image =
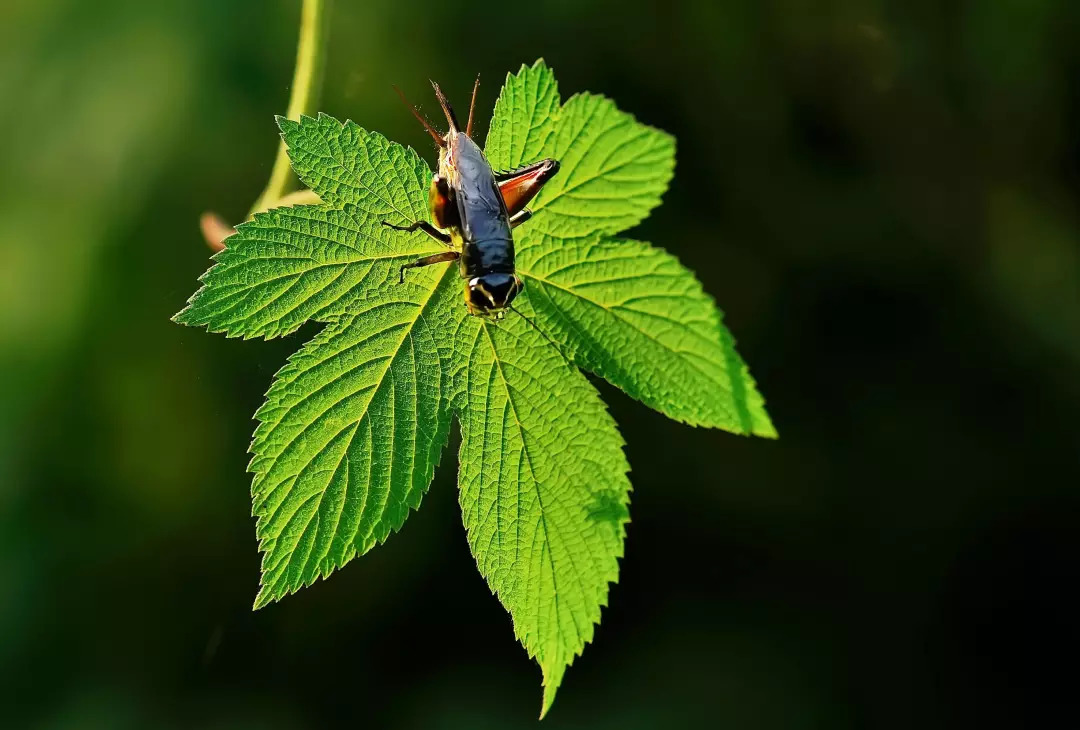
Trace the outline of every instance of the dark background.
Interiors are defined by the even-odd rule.
[[[427,78],[437,78],[454,98],[464,98],[479,70],[484,126],[504,74],[542,55],[556,69],[564,99],[580,89],[600,92],[679,139],[677,177],[662,206],[634,233],[679,255],[720,302],[782,434],[777,443],[679,426],[601,385],[627,441],[635,491],[625,560],[595,641],[570,670],[544,728],[916,728],[1069,726],[1078,722],[1078,426],[1080,404],[1080,4],[1072,0],[596,2],[336,2],[323,108],[435,156],[430,142],[390,89],[394,82],[428,105]],[[454,440],[421,511],[388,543],[285,602],[252,614],[259,569],[245,468],[253,414],[278,367],[315,329],[273,342],[231,340],[169,323],[209,262],[196,219],[207,208],[239,221],[265,183],[278,139],[272,116],[286,110],[300,2],[5,0],[0,11],[0,710],[6,728],[534,728],[541,681],[470,558],[456,503]]]

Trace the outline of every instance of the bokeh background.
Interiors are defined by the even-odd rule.
[[[596,90],[679,138],[677,177],[662,206],[635,233],[676,253],[719,300],[783,437],[775,444],[677,425],[601,385],[628,443],[635,489],[626,558],[595,641],[570,670],[544,728],[918,728],[1067,726],[1077,721],[1080,423],[1080,7],[1074,0],[921,1],[753,0],[508,3],[337,0],[322,109],[413,145],[434,161],[433,146],[390,90],[395,82],[426,103],[429,76],[463,99],[480,71],[483,126],[505,73],[542,55],[556,69],[563,93]],[[422,509],[385,545],[285,602],[252,614],[258,566],[245,470],[253,414],[276,369],[314,330],[274,342],[231,340],[170,324],[209,261],[196,221],[207,208],[238,222],[265,184],[277,142],[273,116],[287,107],[299,0],[5,0],[0,9],[0,726],[19,728],[534,728],[541,680],[471,561],[457,509],[453,441]]]

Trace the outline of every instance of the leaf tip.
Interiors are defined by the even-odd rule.
[[[545,718],[553,703],[557,689],[557,686],[545,686],[543,696],[542,705],[538,720],[542,720]]]
[[[285,134],[295,130],[300,126],[300,123],[283,115],[275,115],[274,120],[282,134]]]
[[[273,602],[277,600],[270,587],[264,584],[262,585],[253,603],[252,611],[257,611]]]
[[[200,320],[199,315],[196,313],[195,308],[190,301],[185,307],[175,314],[170,317],[170,321],[177,324],[192,327],[198,327],[207,323]]]
[[[542,704],[540,714],[538,719],[543,720],[551,709],[566,669],[567,665],[560,667],[548,667],[541,664],[541,669],[543,677],[543,693]]]
[[[768,415],[762,410],[761,417],[755,425],[751,433],[752,435],[772,440],[779,440],[779,434]]]

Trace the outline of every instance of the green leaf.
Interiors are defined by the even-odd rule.
[[[403,301],[368,304],[325,329],[294,356],[279,373],[256,417],[260,422],[252,444],[253,506],[262,553],[262,588],[256,602],[257,608],[321,577],[384,540],[402,525],[410,508],[416,509],[432,478],[449,429],[450,416],[434,332],[423,318],[432,292],[411,288],[418,296],[402,295]]]
[[[173,319],[178,322],[236,336],[269,338],[289,334],[309,320],[328,322],[348,312],[352,302],[381,292],[394,297],[400,265],[432,252],[435,244],[417,235],[403,241],[396,233],[381,224],[378,215],[373,215],[350,203],[339,211],[316,205],[282,208],[256,215],[253,221],[237,226],[237,233],[226,240],[226,248],[213,256],[217,264],[202,276],[203,287],[192,297],[187,307]]]
[[[508,74],[495,106],[486,142],[485,153],[494,170],[510,170],[543,159],[541,154],[554,134],[561,104],[557,83],[553,73],[541,59],[531,67],[522,66],[517,75]]]
[[[630,488],[620,434],[594,388],[540,336],[519,318],[500,325],[471,321],[457,336],[464,350],[466,403],[462,418],[460,500],[469,542],[482,574],[511,613],[518,638],[542,667],[545,690],[541,717],[549,709],[567,666],[591,639],[607,599],[608,583],[617,580]]]
[[[277,118],[295,171],[326,205],[281,208],[256,215],[252,221],[239,225],[224,249],[213,257],[217,264],[199,279],[204,283],[174,321],[234,336],[271,338],[291,333],[308,320],[327,322],[348,312],[350,303],[396,283],[400,265],[439,248],[422,234],[405,239],[382,224],[383,220],[402,225],[425,217],[431,172],[417,153],[349,122],[343,124],[322,113],[317,119],[304,116],[299,122]]]
[[[408,234],[383,227],[426,218],[430,171],[415,153],[363,128],[324,116],[278,121],[295,170],[324,204],[272,210],[237,228],[177,321],[243,337],[273,337],[293,332],[308,320],[326,324],[278,373],[258,414],[251,461],[253,510],[263,563],[258,608],[325,576],[384,540],[420,505],[456,414],[462,429],[459,481],[463,523],[478,567],[513,619],[514,632],[543,672],[545,714],[570,663],[592,639],[622,554],[630,488],[621,437],[594,388],[576,367],[597,373],[648,405],[684,422],[767,436],[774,435],[759,395],[712,301],[689,271],[661,249],[611,236],[639,222],[658,202],[672,174],[674,145],[670,136],[638,123],[605,98],[581,93],[562,105],[551,69],[540,62],[509,77],[497,103],[486,152],[496,168],[512,168],[548,155],[560,159],[563,168],[534,201],[535,217],[515,233],[520,271],[528,285],[517,303],[543,331],[513,313],[501,323],[470,317],[461,300],[463,283],[454,264],[411,270],[406,284],[398,284],[400,265],[443,249],[420,232]]]
[[[692,273],[665,251],[635,240],[568,241],[543,235],[535,245],[523,249],[517,263],[526,279],[527,298],[547,330],[557,332],[573,353],[575,362],[602,377],[650,407],[683,422],[768,437],[776,435],[754,383],[721,322],[721,315]]]
[[[316,118],[302,116],[299,122],[277,117],[283,140],[287,143],[293,168],[302,181],[319,195],[325,203],[335,206],[348,203],[354,203],[373,217],[399,224],[427,218],[427,190],[431,176],[430,170],[414,150],[391,142],[380,134],[367,131],[350,121],[343,124],[324,113]]]
[[[638,224],[657,205],[673,174],[675,144],[672,136],[637,122],[631,115],[621,111],[607,98],[591,94],[575,94],[561,108],[553,73],[541,61],[509,77],[498,100],[485,152],[496,169],[512,169],[544,157],[560,160],[561,172],[551,179],[529,207],[537,214],[530,223],[522,247],[533,241],[533,235],[545,233],[566,238],[587,236],[596,233],[614,234]]]

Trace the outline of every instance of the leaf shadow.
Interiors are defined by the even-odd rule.
[[[594,494],[592,500],[588,506],[586,516],[590,521],[610,523],[616,525],[629,521],[629,511],[627,506],[622,500],[619,493],[614,490],[605,490]]]

